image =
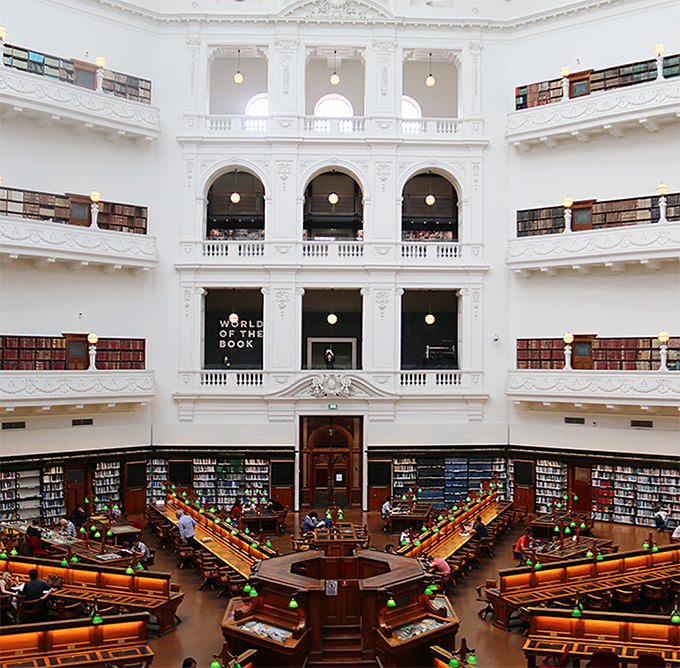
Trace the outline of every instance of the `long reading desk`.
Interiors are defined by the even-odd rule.
[[[594,593],[622,588],[629,589],[633,586],[652,583],[677,577],[680,560],[680,545],[671,545],[660,548],[655,552],[650,549],[606,555],[598,562],[594,557],[546,564],[539,571],[533,567],[523,567],[499,571],[499,587],[486,590],[486,595],[493,608],[494,625],[505,630],[510,630],[509,622],[511,614],[520,608],[574,597],[578,594]]]

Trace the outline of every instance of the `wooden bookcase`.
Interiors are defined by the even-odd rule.
[[[103,69],[102,73],[103,77],[102,86],[103,91],[114,95],[146,104],[150,104],[151,100],[151,82],[141,78],[123,74],[109,70]]]
[[[556,79],[547,81],[520,86],[515,89],[515,104],[517,110],[548,104],[561,100],[563,96],[562,84],[560,79]]]

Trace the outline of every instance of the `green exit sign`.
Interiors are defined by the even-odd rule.
[[[336,409],[338,408],[338,404],[328,404],[328,408],[332,410]]]

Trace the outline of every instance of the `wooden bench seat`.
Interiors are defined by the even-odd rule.
[[[529,666],[534,666],[537,659],[553,653],[561,654],[568,650],[574,662],[587,659],[597,650],[610,650],[616,653],[624,665],[628,663],[636,664],[638,655],[646,653],[660,654],[670,665],[680,665],[680,626],[671,623],[669,616],[590,611],[583,611],[578,619],[571,616],[571,610],[537,608],[526,608],[521,612],[529,621],[529,636],[523,647]]]
[[[101,624],[93,625],[90,619],[71,620],[0,627],[0,665],[4,668],[43,668],[47,666],[58,668],[62,666],[77,667],[124,665],[138,665],[149,666],[155,655],[146,642],[146,626],[149,615],[144,612],[110,617],[104,617]]]

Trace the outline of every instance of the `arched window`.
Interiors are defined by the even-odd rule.
[[[422,111],[420,106],[416,100],[409,96],[402,96],[401,111],[401,118],[409,120],[402,120],[402,133],[410,135],[419,134],[423,129],[422,120]]]
[[[353,107],[350,101],[342,95],[334,94],[328,94],[319,99],[314,108],[314,116],[318,117],[314,122],[314,131],[321,133],[331,133],[331,124],[330,119],[338,118],[343,120],[338,121],[338,130],[342,133],[351,133],[353,129],[353,121],[344,119],[351,119],[354,115]]]
[[[261,93],[252,97],[246,105],[245,113],[248,118],[245,121],[245,130],[253,132],[266,132],[267,127],[268,105],[268,97],[267,93]]]

